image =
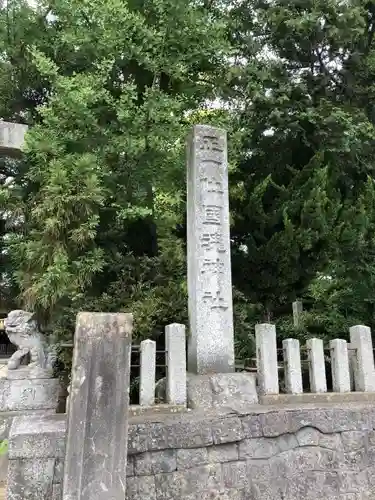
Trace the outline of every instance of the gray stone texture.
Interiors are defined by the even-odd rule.
[[[12,379],[4,378],[0,380],[0,411],[4,412],[15,411],[40,410],[56,410],[59,399],[60,384],[58,379],[51,378],[39,379]]]
[[[348,350],[346,341],[342,339],[335,339],[330,341],[331,359],[331,366],[333,386],[333,391],[342,393],[350,392],[351,388],[349,362]]]
[[[256,388],[256,375],[251,373],[223,373],[225,374],[203,375],[196,375],[188,374],[187,381],[187,399],[188,407],[193,409],[202,408],[229,408],[235,411],[240,411],[252,404],[258,403],[258,396]]]
[[[283,343],[284,367],[286,392],[290,394],[299,394],[303,393],[302,374],[300,350],[300,343],[298,339],[284,339]]]
[[[375,486],[375,408],[370,404],[348,404],[344,406],[332,405],[275,408],[255,406],[249,407],[247,413],[236,414],[219,411],[193,411],[178,415],[157,415],[152,418],[134,417],[129,426],[129,459],[127,471],[127,500],[263,500],[317,500],[322,498],[333,500],[374,499]],[[29,428],[23,418],[15,420],[11,430],[9,486],[8,498],[12,500],[61,500],[61,476],[65,423],[63,415],[29,418]],[[56,443],[53,450],[52,439]]]
[[[300,326],[300,322],[301,316],[303,312],[303,305],[302,301],[296,301],[292,303],[293,317],[293,322],[295,327],[297,328]]]
[[[355,349],[355,355],[352,359],[353,365],[355,384],[356,391],[375,392],[375,372],[372,340],[370,327],[361,325],[350,327],[350,334],[351,348]]]
[[[327,392],[327,386],[323,340],[316,338],[312,338],[307,340],[306,345],[308,352],[309,369],[310,389],[312,393],[323,393]]]
[[[189,372],[197,374],[223,373],[234,372],[234,341],[230,246],[227,147],[226,131],[205,125],[195,125],[188,141],[187,184],[187,246],[188,252],[187,263],[188,269],[189,315],[190,331],[188,355]]]
[[[259,392],[266,395],[271,394],[279,394],[278,364],[277,357],[276,330],[275,325],[265,323],[255,325],[256,346],[256,352],[259,387]]]
[[[27,125],[2,121],[0,121],[0,155],[14,156],[19,154],[21,149],[23,148],[25,135],[28,129]]]
[[[130,359],[131,350],[132,314],[90,313],[78,313],[76,327],[69,409],[63,491],[63,500],[123,500],[125,494],[127,450]]]
[[[148,339],[141,342],[140,365],[140,398],[139,402],[141,406],[152,406],[155,402],[155,389],[156,367],[156,342]]]
[[[165,331],[166,352],[167,362],[166,395],[167,403],[175,405],[186,405],[187,398],[186,365],[186,329],[185,325],[175,323],[166,326]]]

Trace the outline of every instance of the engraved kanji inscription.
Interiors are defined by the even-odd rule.
[[[203,297],[203,302],[206,304],[210,304],[212,310],[220,309],[221,310],[226,310],[228,309],[228,305],[226,301],[221,295],[220,291],[215,292],[209,291],[205,291]]]
[[[213,205],[204,205],[203,208],[204,212],[203,217],[203,224],[206,224],[221,225],[222,215],[222,208],[221,206]]]
[[[223,148],[218,139],[216,136],[205,136],[201,137],[200,148],[202,150],[217,152],[221,153],[223,152]]]
[[[224,243],[223,234],[220,232],[206,232],[201,234],[200,238],[201,246],[204,249],[210,251],[216,249],[220,253],[225,253],[226,251]]]
[[[224,263],[220,258],[212,259],[207,258],[203,260],[202,269],[202,274],[211,273],[215,273],[222,274],[224,271]]]
[[[205,191],[209,193],[215,193],[222,194],[224,193],[223,184],[221,180],[218,180],[213,177],[209,177],[207,176],[202,178],[202,186]]]

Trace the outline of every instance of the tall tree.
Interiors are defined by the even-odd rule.
[[[237,128],[242,131],[241,158],[231,180],[235,188],[232,193],[233,227],[233,263],[235,282],[252,301],[263,303],[267,318],[276,315],[297,296],[301,295],[319,271],[324,270],[331,260],[352,249],[367,231],[368,222],[373,220],[375,132],[370,106],[372,91],[371,82],[373,71],[373,2],[338,2],[334,0],[276,1],[271,2],[257,1],[238,3],[233,10],[233,40],[237,48],[238,62],[234,69],[229,94],[241,104]]]
[[[24,231],[22,237],[15,235],[10,245],[24,304],[38,312],[41,319],[62,332],[71,332],[75,312],[80,308],[93,307],[109,310],[138,307],[152,313],[152,322],[142,310],[136,317],[146,319],[142,331],[170,318],[172,314],[185,314],[186,307],[180,305],[185,298],[184,259],[180,244],[171,232],[182,214],[185,171],[183,156],[183,141],[188,123],[187,113],[215,96],[215,89],[222,78],[226,63],[224,56],[228,50],[222,18],[207,5],[189,1],[155,0],[141,1],[106,1],[56,0],[39,6],[39,12],[43,12],[44,33],[48,33],[51,45],[47,49],[41,42],[28,47],[28,53],[34,71],[45,84],[46,98],[38,109],[33,126],[27,138],[26,159],[28,170],[20,181],[28,185],[27,203],[23,205]]]

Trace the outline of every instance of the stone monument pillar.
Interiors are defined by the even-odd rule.
[[[188,375],[187,388],[188,404],[191,408],[202,407],[237,407],[258,401],[256,390],[255,378],[252,374],[235,373],[234,339],[231,270],[227,145],[226,131],[205,125],[196,125],[188,141],[187,182],[187,223],[189,318]]]
[[[188,367],[190,372],[198,374],[225,373],[234,372],[234,345],[229,220],[227,146],[226,131],[203,125],[196,125],[189,139],[188,150],[187,219],[188,223],[187,239],[188,247],[188,282],[190,333],[188,356]]]
[[[69,406],[63,492],[63,500],[125,500],[127,452],[129,384],[132,324],[132,314],[93,313],[83,312],[78,314],[76,327]]]

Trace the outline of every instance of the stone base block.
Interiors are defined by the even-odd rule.
[[[226,408],[240,411],[253,404],[258,404],[258,397],[256,387],[256,375],[251,373],[234,373],[230,374],[196,375],[189,374],[187,381],[187,389],[188,407],[193,409],[200,408]]]
[[[52,379],[52,374],[50,370],[43,369],[39,368],[35,368],[31,369],[28,365],[24,367],[21,367],[13,370],[7,369],[7,373],[6,378],[10,380],[34,379]]]
[[[332,393],[314,393],[292,394],[264,395],[259,395],[260,403],[263,405],[296,405],[314,403],[314,404],[327,403],[343,404],[344,403],[375,403],[375,392],[361,392],[339,393],[330,392]]]
[[[7,378],[0,380],[0,412],[11,411],[44,410],[56,410],[58,404],[60,385],[59,380],[54,378],[46,379],[31,379],[33,380],[20,379],[10,380]]]

